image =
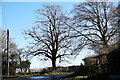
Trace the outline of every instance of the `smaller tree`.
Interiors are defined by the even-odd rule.
[[[19,48],[21,49],[17,49],[18,56],[18,60],[19,66],[18,64],[18,69],[20,69],[20,73],[22,73],[22,61],[24,60],[25,56],[25,52],[23,48]]]
[[[30,66],[31,62],[28,60],[24,61],[22,61],[20,65],[22,68],[24,74],[28,73],[26,72],[30,73]]]

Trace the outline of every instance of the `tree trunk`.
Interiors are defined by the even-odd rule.
[[[54,49],[52,52],[52,59],[51,57],[52,65],[52,70],[55,71],[56,69],[56,57],[57,51]]]
[[[22,65],[21,67],[22,63],[21,58],[19,56],[20,68],[21,74],[22,72]]]
[[[31,74],[30,67],[28,69],[28,73]]]
[[[22,67],[20,67],[20,71],[22,75]]]
[[[53,58],[52,61],[52,69],[55,70],[56,70],[56,58]]]

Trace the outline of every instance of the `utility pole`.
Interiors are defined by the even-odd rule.
[[[9,29],[7,29],[7,74],[9,77]]]

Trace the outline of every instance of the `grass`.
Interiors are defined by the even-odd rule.
[[[26,77],[35,76],[33,75],[13,75],[5,76],[7,75],[2,75],[2,78],[13,78],[22,77]]]
[[[87,78],[89,76],[77,76],[74,78]]]
[[[45,75],[57,75],[68,74],[72,74],[74,72],[52,72]]]
[[[70,77],[58,79],[54,79],[57,80],[81,80],[87,78],[89,76],[78,76],[74,77]]]
[[[17,75],[9,75],[11,76],[2,75],[2,78],[16,78],[20,76]]]

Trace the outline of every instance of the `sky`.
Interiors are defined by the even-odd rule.
[[[120,0],[0,0],[3,2],[85,2],[83,1],[96,2],[96,1],[99,2],[116,2],[120,1]]]
[[[35,13],[35,9],[36,10],[41,8],[43,4],[56,4],[64,7],[63,8],[63,9],[69,12],[69,11],[73,9],[73,5],[77,4],[79,2],[2,2],[1,4],[0,2],[0,6],[2,6],[1,12],[3,13],[0,13],[0,17],[2,17],[2,19],[0,19],[0,22],[2,21],[2,23],[0,23],[0,26],[1,27],[5,30],[8,29],[10,30],[10,36],[14,41],[17,44],[18,48],[25,48],[28,44],[29,43],[25,40],[24,36],[26,36],[22,34],[23,30],[25,30],[29,29],[34,26],[35,26],[36,16],[39,16]],[[89,50],[85,49],[86,50],[82,50],[79,56],[77,56],[77,58],[73,60],[71,60],[71,64],[64,63],[60,64],[57,63],[58,66],[67,66],[76,65],[80,65],[80,62],[81,64],[83,58],[93,53],[92,51],[90,52]],[[49,67],[51,66],[51,62],[50,61],[46,62],[38,61],[40,60],[36,58],[38,57],[34,57],[33,59],[32,57],[31,64],[31,69],[35,69],[40,68]]]

